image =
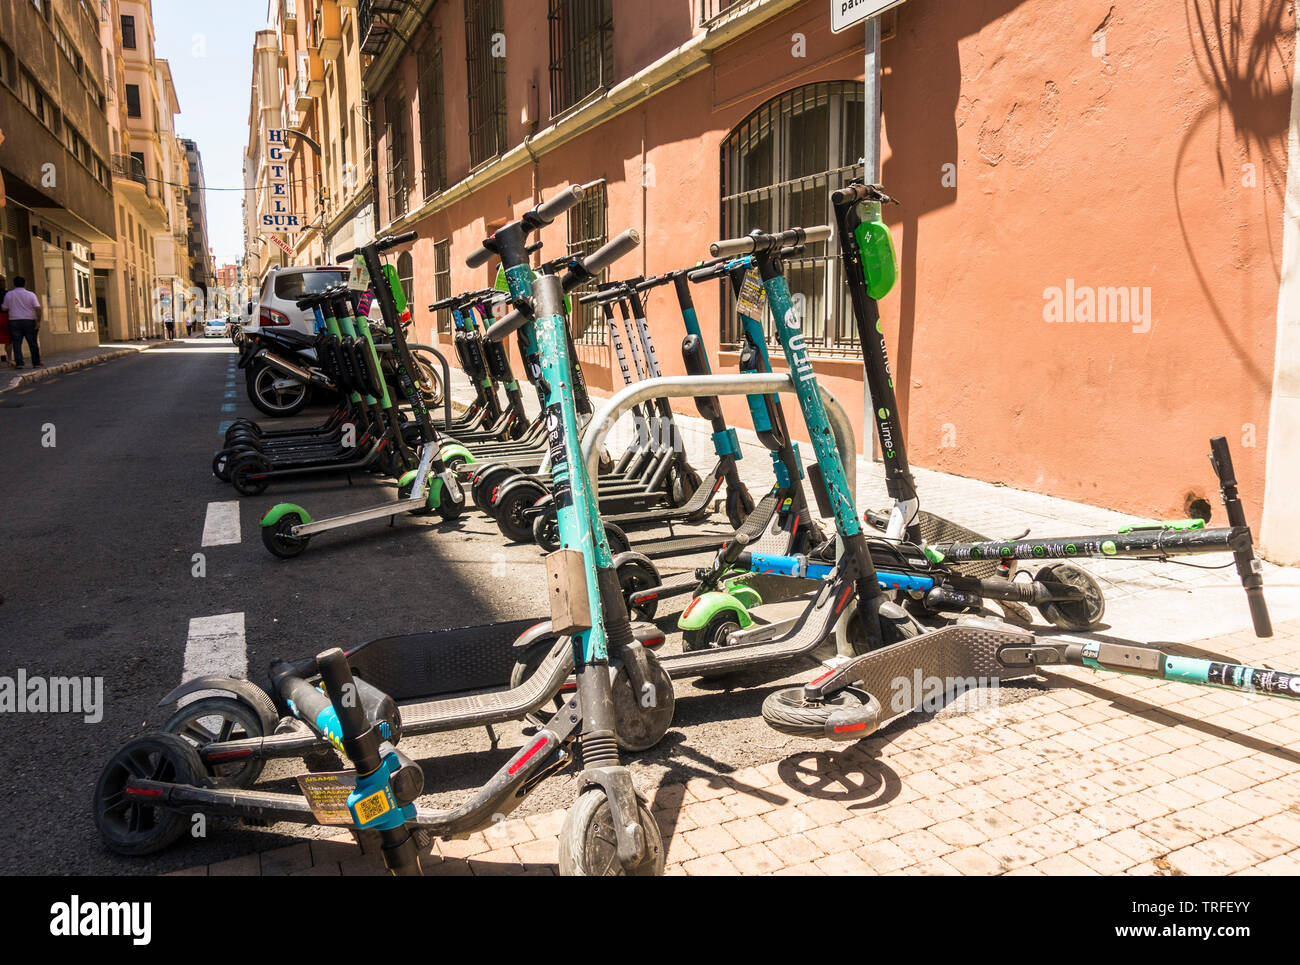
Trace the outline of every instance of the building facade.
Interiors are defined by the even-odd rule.
[[[179,144],[183,154],[187,193],[187,207],[188,225],[187,248],[193,287],[205,305],[210,301],[210,290],[215,284],[215,266],[209,243],[206,202],[206,186],[201,155],[198,145],[191,139],[180,139]]]
[[[268,29],[257,34],[254,46],[253,81],[249,112],[249,140],[245,158],[245,272],[253,286],[275,265],[326,263],[373,236],[375,222],[369,118],[361,84],[362,55],[355,4],[333,0],[269,0]]]
[[[91,5],[70,0],[0,3],[0,174],[3,178],[4,207],[0,207],[0,274],[9,282],[22,275],[45,307],[40,339],[46,353],[97,345],[103,314],[94,294],[95,245],[112,243],[116,235],[113,195],[112,148],[105,116],[108,81],[104,72],[97,10]]]
[[[903,422],[915,464],[1151,516],[1184,516],[1193,499],[1217,497],[1205,460],[1209,436],[1227,435],[1236,450],[1238,475],[1265,550],[1278,560],[1300,560],[1300,504],[1288,479],[1300,468],[1300,325],[1300,299],[1284,238],[1296,29],[1293,7],[1165,3],[1139,0],[1119,10],[1048,0],[908,1],[883,17],[883,183],[903,203],[885,213],[899,254],[900,282],[882,305]],[[395,257],[426,333],[444,339],[448,323],[421,310],[444,292],[482,287],[492,271],[466,269],[463,256],[493,228],[568,184],[605,179],[580,208],[541,233],[548,253],[588,249],[630,226],[642,232],[643,245],[616,268],[617,275],[653,274],[707,257],[709,243],[723,236],[830,220],[828,190],[860,171],[864,140],[864,32],[860,26],[835,35],[825,0],[680,0],[652,5],[623,0],[417,0],[358,0],[364,90],[373,112],[380,233],[418,230],[420,239]],[[788,265],[819,377],[863,426],[862,361],[833,246],[816,246]],[[719,287],[695,295],[709,351],[723,371],[736,365],[736,333],[727,298]],[[590,382],[608,392],[619,379],[598,319],[583,318],[580,351]],[[657,294],[648,305],[665,372],[683,371],[675,346],[683,334],[670,294]],[[743,401],[725,406],[732,423],[747,424]]]
[[[101,339],[162,338],[169,320],[183,331],[185,308],[191,294],[188,202],[190,197],[184,151],[176,135],[175,120],[181,108],[168,61],[156,56],[152,6],[147,0],[105,0],[101,5],[100,34],[107,87],[106,110],[112,156],[116,241],[95,246],[95,302],[100,307]]]

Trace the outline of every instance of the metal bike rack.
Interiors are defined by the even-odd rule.
[[[794,384],[788,372],[747,374],[659,377],[638,382],[624,388],[610,398],[595,412],[582,439],[582,455],[595,489],[599,487],[598,454],[603,448],[604,440],[622,415],[637,405],[655,398],[702,397],[721,395],[763,395],[794,392]],[[852,425],[842,406],[823,387],[818,386],[846,472],[847,481],[851,490],[856,492],[856,447]]]

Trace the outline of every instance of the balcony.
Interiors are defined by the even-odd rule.
[[[296,0],[282,0],[282,22],[287,30],[292,30],[296,28],[297,16],[297,5]]]
[[[318,54],[326,60],[333,60],[340,56],[342,49],[342,33],[340,5],[338,0],[320,0],[317,12],[313,35],[316,39]]]
[[[296,80],[295,87],[295,110],[301,114],[307,111],[312,105],[312,96],[309,90],[309,82],[306,73],[299,73]]]
[[[362,39],[362,53],[371,56],[376,56],[381,53],[393,33],[390,26],[391,21],[400,15],[405,5],[404,0],[358,0],[358,21],[359,33]]]
[[[111,157],[114,177],[136,182],[147,189],[149,182],[145,174],[143,163],[140,159],[128,154],[116,154]]]
[[[324,94],[325,81],[324,76],[324,61],[317,50],[313,49],[307,53],[307,92],[310,97],[318,98]]]

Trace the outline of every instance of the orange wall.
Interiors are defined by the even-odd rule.
[[[1294,20],[1284,3],[1231,4],[1240,34],[1230,43],[1208,0],[1134,0],[1114,7],[1098,48],[1097,31],[1111,4],[1051,0],[910,1],[898,10],[898,35],[884,44],[885,185],[903,204],[887,212],[900,256],[900,283],[882,306],[913,464],[1145,514],[1181,515],[1186,494],[1205,495],[1214,483],[1205,456],[1210,435],[1227,435],[1254,525],[1262,500],[1275,332]],[[621,274],[660,272],[703,258],[719,230],[719,146],[725,135],[759,105],[787,89],[823,79],[862,79],[861,32],[830,35],[825,0],[812,0],[713,55],[711,67],[417,225],[415,317],[427,328],[434,241],[451,237],[453,291],[489,284],[495,269],[469,271],[462,260],[489,228],[570,183],[607,178],[610,236],[628,226],[642,230],[644,245],[621,263]],[[1151,291],[1151,330],[1116,324],[1051,324],[1044,320],[1044,291],[1071,279],[1079,286],[1134,286]],[[468,173],[464,99],[464,34],[458,4],[442,4],[450,182]],[[517,93],[534,77],[546,115],[545,34],[507,0],[510,142],[523,138]],[[620,75],[656,58],[655,44],[679,44],[689,35],[672,3],[656,31],[643,6],[616,3],[616,61]],[[664,372],[680,373],[681,322],[670,290],[657,290],[648,304]],[[860,367],[851,361],[818,361],[819,374],[857,422],[862,418]],[[581,348],[590,384],[605,391],[621,379],[606,347]],[[718,351],[718,299],[713,289],[695,289],[709,350]],[[561,222],[542,233],[548,253],[562,251],[566,230]],[[749,425],[743,399],[727,407],[734,424]],[[807,57],[791,57],[791,36],[804,33]],[[406,58],[406,90],[414,92],[414,60]],[[652,165],[653,185],[641,186],[642,163]],[[944,181],[945,164],[955,165],[956,186]]]

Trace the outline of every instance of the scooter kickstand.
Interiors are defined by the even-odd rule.
[[[498,749],[499,739],[495,732],[494,728],[490,723],[485,726],[489,737],[491,749],[494,751]]]

